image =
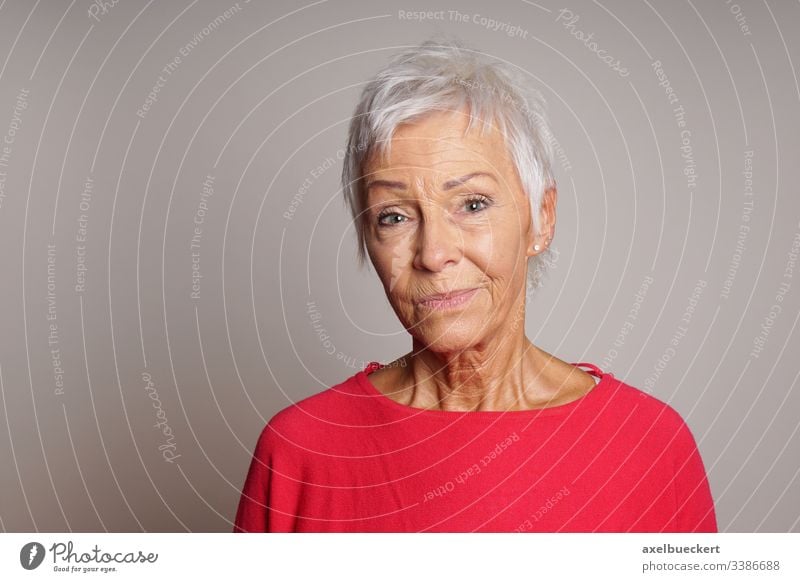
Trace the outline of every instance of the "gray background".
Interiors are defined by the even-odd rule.
[[[800,267],[789,254],[800,242],[798,87],[800,5],[796,2],[571,1],[572,26],[557,2],[328,2],[120,1],[104,13],[90,2],[0,2],[0,140],[9,138],[0,181],[0,331],[0,528],[5,531],[229,531],[256,436],[275,411],[353,375],[368,360],[390,361],[410,348],[410,338],[399,325],[373,272],[355,267],[355,238],[337,186],[347,122],[363,82],[396,51],[440,31],[458,35],[472,46],[525,68],[548,101],[553,128],[563,153],[555,168],[560,191],[554,261],[544,286],[530,301],[526,332],[535,344],[569,362],[590,361],[674,406],[690,424],[708,469],[721,531],[800,531],[800,390],[798,386]],[[586,34],[630,73],[622,77],[575,35]],[[399,10],[444,10],[444,19],[423,22],[401,18]],[[85,287],[77,288],[81,231],[85,229]],[[659,61],[679,102],[671,105],[653,62]],[[138,113],[161,74],[165,80],[149,110]],[[688,143],[683,142],[673,107],[684,108]],[[746,152],[752,152],[752,194],[745,189]],[[195,250],[191,246],[198,208],[205,211]],[[199,277],[199,296],[192,298],[193,251]],[[213,195],[202,196],[206,176],[213,176]],[[91,195],[81,204],[87,177],[94,181]],[[481,16],[509,25],[492,31]],[[48,245],[53,245],[51,280],[48,289]],[[313,327],[308,302],[322,316]]]

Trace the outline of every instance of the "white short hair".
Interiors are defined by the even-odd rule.
[[[530,203],[535,231],[540,230],[539,215],[544,191],[556,185],[552,174],[553,156],[553,137],[546,118],[544,98],[530,84],[528,77],[519,68],[493,59],[454,40],[429,40],[398,55],[365,86],[350,123],[342,174],[342,183],[345,202],[353,215],[358,241],[358,261],[363,266],[366,261],[366,197],[363,180],[363,168],[372,155],[385,155],[389,150],[391,139],[399,125],[436,111],[456,111],[466,108],[470,117],[467,130],[473,127],[476,119],[482,132],[493,126],[500,129]],[[533,257],[528,266],[528,288],[538,288],[551,252],[548,246],[545,251]]]

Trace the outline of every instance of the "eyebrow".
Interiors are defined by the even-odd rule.
[[[492,173],[485,172],[474,172],[445,182],[442,187],[443,190],[450,190],[465,183],[473,178],[483,176],[488,177],[497,182],[497,180]],[[403,190],[407,189],[407,185],[403,182],[386,180],[372,180],[367,183],[366,189],[368,190],[374,187],[382,187],[397,190]]]

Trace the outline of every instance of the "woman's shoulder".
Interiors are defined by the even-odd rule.
[[[616,414],[628,416],[633,421],[654,436],[671,442],[677,436],[682,438],[691,433],[683,416],[668,402],[625,381],[613,377],[612,381],[613,385],[609,391],[614,402],[613,408]]]
[[[271,416],[262,429],[257,439],[255,455],[263,460],[290,462],[295,465],[306,463],[313,453],[333,450],[343,442],[353,441],[353,436],[381,423],[370,413],[376,408],[370,406],[357,377],[363,370],[352,375],[335,385],[285,406]]]
[[[358,371],[338,383],[283,407],[271,417],[264,428],[264,432],[274,432],[280,434],[308,433],[310,431],[324,430],[325,426],[334,425],[352,420],[353,413],[358,409],[356,405],[360,391],[357,379]]]

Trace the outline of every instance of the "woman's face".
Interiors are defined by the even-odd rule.
[[[543,232],[534,234],[529,202],[500,132],[495,129],[481,136],[477,128],[463,136],[468,120],[463,112],[436,113],[399,127],[392,138],[390,155],[383,160],[374,155],[365,168],[367,204],[365,213],[367,250],[392,306],[405,328],[414,338],[434,351],[449,352],[481,347],[508,323],[524,303],[528,256],[535,255],[534,244],[544,245],[551,232],[555,203],[555,190],[549,190],[543,205]],[[468,292],[446,296],[430,296],[464,290]]]

